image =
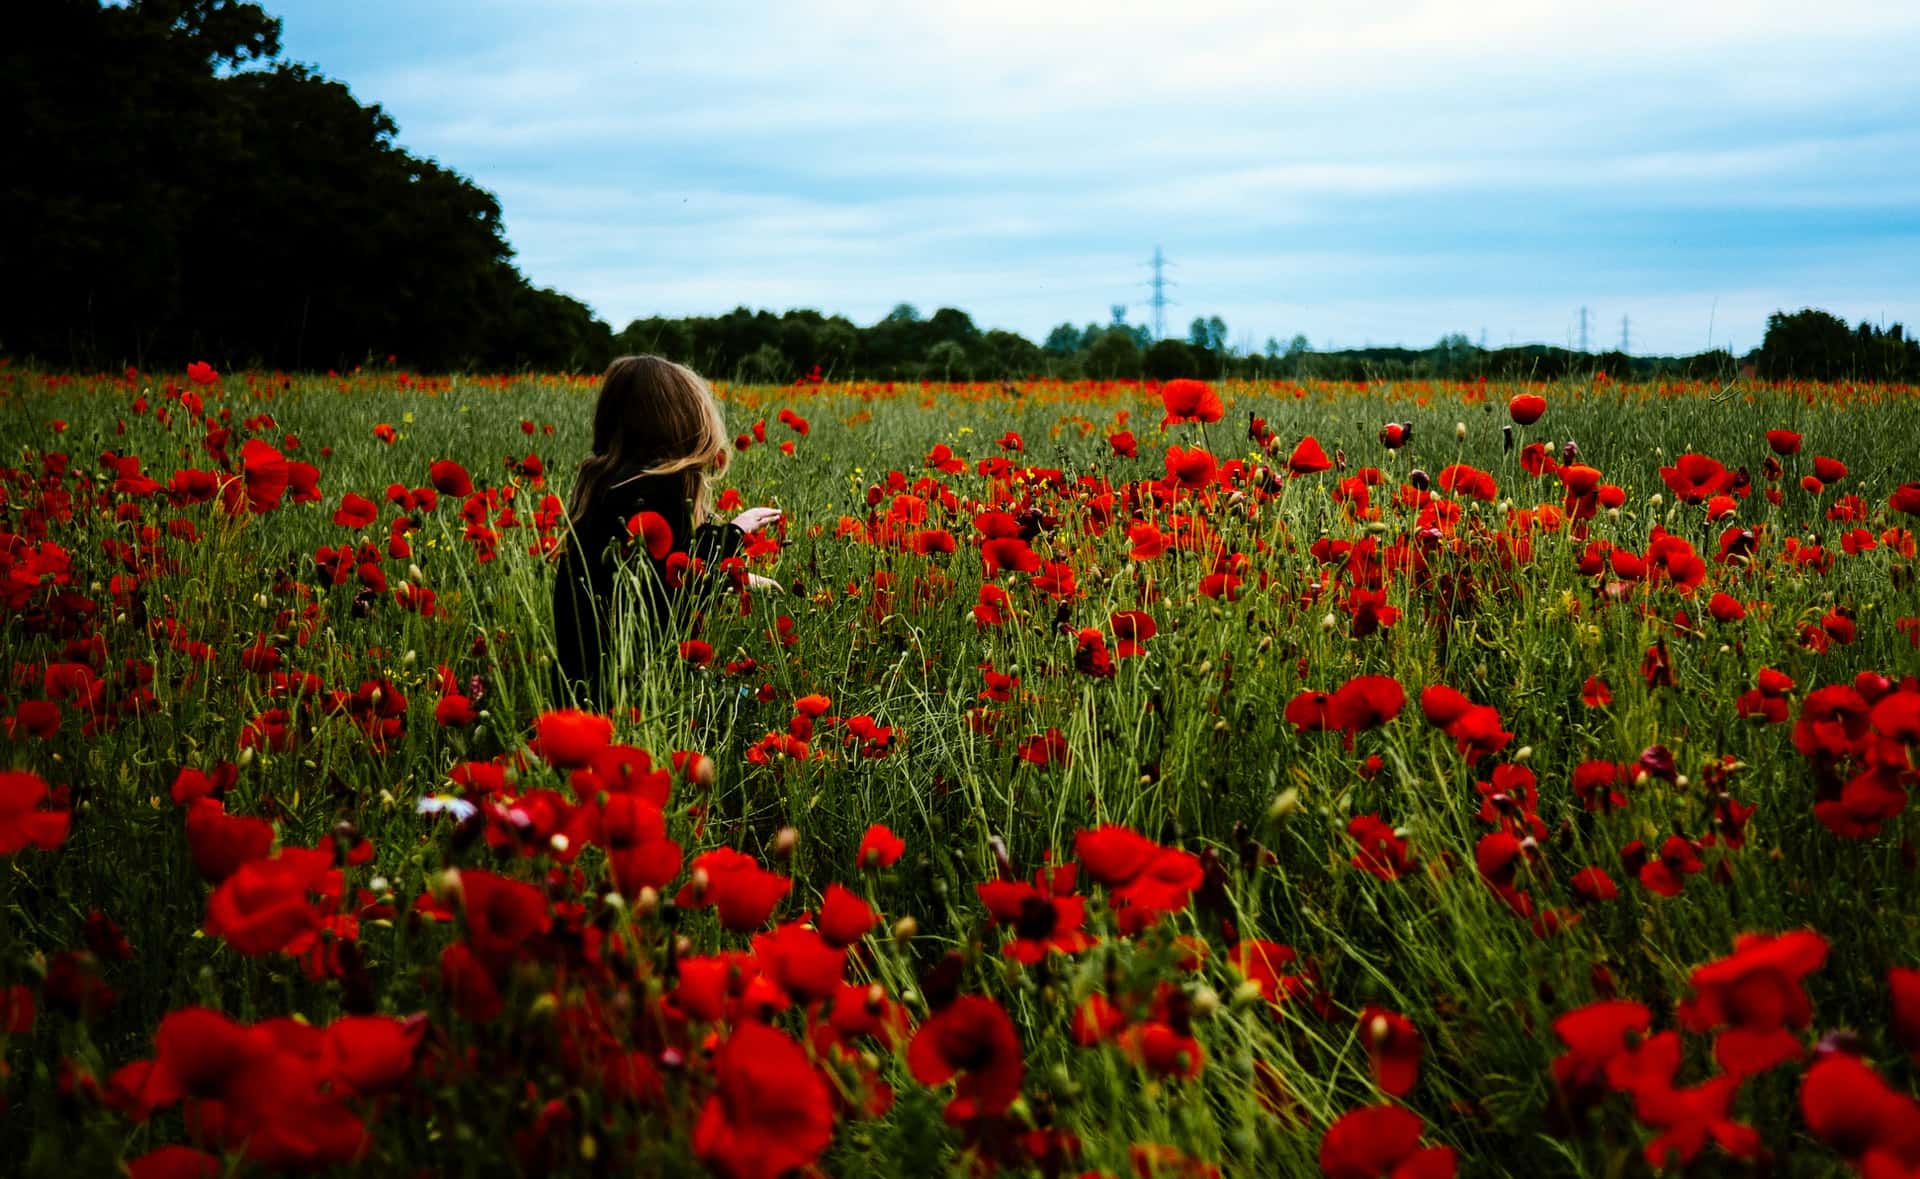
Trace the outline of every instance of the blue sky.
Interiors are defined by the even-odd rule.
[[[1054,323],[1105,321],[1114,302],[1147,323],[1147,261],[1157,243],[1171,260],[1170,335],[1199,315],[1220,315],[1242,348],[1303,333],[1319,348],[1401,343],[1421,347],[1454,330],[1489,342],[1572,342],[1585,304],[1593,347],[1617,346],[1624,314],[1635,353],[1756,347],[1768,312],[1814,304],[1856,320],[1920,322],[1920,5],[1709,0],[1331,4],[1177,2],[713,3],[264,0],[283,20],[284,55],[316,66],[396,118],[404,146],[459,170],[499,196],[520,265],[532,280],[582,298],[617,329],[636,317],[808,306],[870,324],[897,302],[965,308],[979,323],[1042,338]]]

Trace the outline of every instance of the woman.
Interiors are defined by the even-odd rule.
[[[726,468],[731,444],[717,403],[707,382],[683,365],[650,355],[621,357],[607,369],[595,408],[591,456],[581,464],[568,508],[571,534],[562,546],[552,597],[561,698],[574,691],[595,700],[603,696],[609,637],[626,620],[615,602],[619,560],[631,552],[638,564],[639,600],[647,625],[657,632],[677,631],[691,615],[690,594],[715,588],[718,565],[740,551],[745,535],[780,519],[778,508],[751,507],[722,526],[707,522],[712,479]],[[779,589],[777,583],[754,576],[755,588]]]

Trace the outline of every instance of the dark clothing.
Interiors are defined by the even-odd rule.
[[[717,589],[715,573],[720,562],[739,553],[745,534],[731,524],[692,525],[690,504],[684,499],[682,479],[674,475],[647,475],[601,493],[567,540],[553,586],[553,617],[558,650],[558,698],[563,700],[582,683],[589,701],[604,695],[603,675],[611,636],[626,622],[622,612],[635,606],[632,584],[621,585],[616,606],[616,573],[624,557],[637,575],[639,608],[655,634],[671,633],[686,624],[693,608],[688,598]],[[654,561],[640,536],[629,536],[628,520],[648,510],[666,519],[673,540],[667,557]],[[705,575],[688,567],[670,576],[668,566],[678,552],[705,563]],[[669,588],[676,575],[682,585]]]

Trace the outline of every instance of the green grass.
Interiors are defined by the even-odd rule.
[[[1909,388],[1552,386],[1547,416],[1516,441],[1568,441],[1626,497],[1576,541],[1569,526],[1532,531],[1525,560],[1501,560],[1516,510],[1562,503],[1559,479],[1529,477],[1502,444],[1507,387],[1229,384],[1223,421],[1166,427],[1150,389],[1073,386],[739,388],[723,394],[734,430],[765,417],[768,441],[737,455],[725,484],[788,512],[784,551],[755,567],[788,589],[709,609],[699,631],[717,655],[705,670],[636,635],[620,651],[616,739],[652,751],[699,750],[717,765],[711,791],[676,783],[666,817],[685,854],[736,847],[795,880],[778,920],[811,908],[831,881],[865,893],[886,920],[849,959],[847,979],[878,981],[920,1019],[929,969],[956,951],[962,992],[995,997],[1014,1020],[1026,1063],[1012,1128],[1060,1127],[1081,1139],[1080,1169],[1128,1173],[1130,1146],[1167,1143],[1233,1174],[1312,1173],[1325,1127],[1346,1110],[1380,1101],[1355,1013],[1374,1003],[1410,1018],[1425,1044],[1417,1083],[1403,1100],[1471,1174],[1639,1173],[1648,1131],[1616,1093],[1572,1136],[1551,1134],[1553,1019],[1612,991],[1646,1004],[1664,1029],[1694,967],[1729,954],[1737,933],[1815,928],[1831,942],[1801,1042],[1847,1028],[1893,1086],[1911,1093],[1915,1072],[1888,1023],[1888,968],[1920,965],[1909,814],[1870,839],[1839,839],[1813,818],[1814,780],[1789,731],[1738,717],[1734,700],[1769,666],[1807,692],[1872,669],[1899,681],[1920,659],[1897,619],[1920,615],[1913,560],[1893,543],[1846,555],[1827,507],[1857,493],[1874,537],[1913,522],[1888,510],[1889,492],[1919,475],[1920,401]],[[153,478],[215,463],[180,406],[160,425],[166,378],[64,380],[7,372],[2,531],[69,551],[73,592],[103,607],[58,635],[39,621],[57,586],[25,586],[5,622],[6,708],[43,696],[42,671],[68,640],[97,636],[114,700],[128,660],[150,667],[154,706],[86,731],[71,707],[53,738],[6,742],[0,759],[71,791],[72,832],[58,849],[14,854],[0,883],[0,978],[39,995],[33,1030],[7,1038],[1,1148],[30,1174],[95,1173],[190,1132],[177,1110],[138,1124],[59,1079],[148,1058],[163,1014],[198,1003],[247,1021],[291,1014],[319,1026],[361,1007],[431,1021],[410,1078],[371,1121],[371,1170],[696,1170],[690,1134],[710,1088],[701,1028],[655,1103],[619,1101],[560,1059],[552,1014],[591,997],[646,1013],[671,989],[676,958],[749,946],[703,911],[606,903],[598,848],[581,855],[578,899],[636,965],[616,982],[566,970],[531,949],[498,1021],[478,1026],[452,1010],[435,964],[458,930],[410,912],[445,866],[544,880],[544,857],[502,857],[450,820],[414,814],[455,763],[513,754],[549,700],[549,570],[530,527],[501,528],[496,558],[478,561],[454,498],[421,515],[409,556],[379,562],[396,587],[414,565],[442,611],[430,618],[315,582],[316,547],[388,539],[387,485],[422,486],[433,460],[455,458],[525,518],[584,455],[595,381],[227,377],[202,395],[239,450],[247,417],[273,416],[258,436],[319,467],[323,500],[252,516],[109,492],[100,452],[139,456]],[[372,843],[372,863],[347,869],[348,889],[386,887],[392,915],[361,922],[357,980],[312,980],[287,955],[246,956],[201,931],[208,902],[168,789],[178,769],[240,764],[226,810],[273,820],[281,847],[312,847],[343,821]],[[1073,855],[1076,831],[1118,823],[1216,864],[1209,888],[1137,938],[1117,935],[1104,890],[1082,876],[1095,949],[1022,967],[1000,956],[974,888],[1010,864],[1018,878]],[[1371,526],[1333,500],[1341,470],[1284,480],[1273,493],[1180,500],[1248,563],[1238,601],[1200,596],[1206,553],[1129,561],[1124,493],[1097,530],[1082,475],[1124,485],[1161,478],[1165,442],[1274,465],[1306,434],[1383,474]],[[1318,538],[1420,544],[1396,488],[1459,461],[1490,471],[1500,488],[1431,553],[1431,580],[1393,571],[1384,583],[1399,622],[1366,638],[1351,635],[1336,575],[1309,551]],[[1572,909],[1567,877],[1598,865],[1621,889],[1564,931],[1541,937],[1478,877],[1475,781],[1525,754],[1549,836],[1520,881],[1542,908]],[[831,1173],[948,1174],[979,1141],[941,1120],[949,1093],[914,1081],[902,1044],[867,1049],[895,1100],[883,1118],[842,1118],[821,1164]],[[386,679],[408,698],[404,729],[379,753],[349,717],[312,715],[290,752],[241,754],[242,726],[277,702],[239,659],[259,635],[331,691]],[[1073,1043],[1071,1013],[1089,993],[1151,992],[1162,983],[1184,997],[1207,1062],[1196,1079],[1148,1077],[1118,1048]],[[980,628],[969,613],[983,581],[971,515],[997,499],[1058,522],[1034,547],[1075,569],[1081,596],[1063,605],[1009,574],[1016,620]],[[1620,866],[1624,844],[1709,832],[1702,768],[1735,757],[1732,795],[1756,806],[1742,850],[1710,846],[1679,897],[1657,897]],[[1765,530],[1751,569],[1714,562],[1721,528],[1664,486],[1658,468],[1691,449],[1752,473],[1736,522]],[[926,526],[951,529],[959,551],[930,558],[837,535],[842,517],[869,523],[868,486],[934,477],[960,508],[929,502]],[[1656,525],[1690,541],[1708,562],[1700,589],[1637,585],[1611,604],[1576,562],[1590,540],[1643,552]],[[1802,1122],[1794,1063],[1747,1081],[1733,1109],[1794,1174],[1844,1168]],[[1297,732],[1283,714],[1293,696],[1365,675],[1393,676],[1408,694],[1398,719],[1356,736]],[[98,967],[118,1001],[86,1017],[46,997],[41,978],[98,909],[117,921],[136,954]],[[823,724],[806,762],[746,756],[809,692],[896,730],[891,754],[864,758]],[[1613,813],[1582,812],[1567,783],[1583,760],[1632,761],[1656,743],[1671,749],[1689,787],[1650,781]],[[1497,707],[1512,744],[1474,768],[1420,714],[1419,691],[1435,683]],[[1313,993],[1276,1006],[1248,998],[1227,959],[1236,938],[1294,946],[1315,978]],[[1074,632],[1125,608],[1151,612],[1160,632],[1106,679],[1076,671]],[[1347,820],[1370,812],[1405,831],[1417,869],[1390,883],[1355,869]],[[436,667],[485,682],[481,721],[464,731],[435,726]],[[108,583],[133,572],[102,544],[139,544],[145,527],[168,563],[138,577],[145,625]],[[994,482],[974,469],[1007,429],[1026,439],[1015,467],[1064,471]],[[873,822],[907,840],[896,867],[862,874],[854,852]],[[1770,505],[1765,430],[1805,433]],[[1858,636],[1817,653],[1802,636],[1837,606],[1852,611]],[[1816,453],[1844,460],[1848,476],[1817,499],[1796,485]],[[1028,765],[1017,744],[1054,728],[1066,738],[1065,766]],[[331,523],[346,491],[382,505],[365,534]],[[573,1119],[536,1152],[525,1139],[543,1105],[559,1100]],[[1650,688],[1639,673],[1644,652],[1664,638],[1676,683]],[[1718,589],[1753,604],[1742,623],[1713,623],[1704,603]],[[1683,1087],[1712,1075],[1707,1036],[1689,1035]],[[1022,681],[1005,705],[980,700],[985,664]],[[1781,558],[1790,535],[1829,549],[1825,572]],[[1413,421],[1415,444],[1390,453],[1375,438],[1385,421]],[[969,463],[961,474],[928,472],[923,458],[941,442]],[[1207,943],[1198,972],[1176,966],[1173,935]],[[1264,455],[1246,437],[1247,415],[1265,417],[1280,446]],[[1116,458],[1104,439],[1124,427],[1140,438],[1139,459]],[[509,469],[530,451],[545,460],[546,487]],[[659,1049],[639,1019],[615,1037],[644,1053]],[[1609,707],[1581,703],[1588,676],[1611,684]],[[812,424],[800,437],[774,419],[790,405]],[[72,456],[64,479],[43,476],[47,452]],[[1274,1078],[1290,1113],[1261,1098],[1260,1076]],[[891,604],[875,607],[875,574],[894,577]],[[779,615],[793,618],[792,646],[769,637]],[[524,783],[566,789],[535,761]],[[989,734],[967,723],[983,705],[999,716]],[[1443,605],[1435,585],[1474,587]],[[1707,1146],[1700,1164],[1740,1169]]]

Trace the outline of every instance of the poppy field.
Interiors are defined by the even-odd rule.
[[[188,371],[68,377],[0,367],[0,1155],[18,1175],[507,1174],[1334,1176],[1920,1173],[1920,851],[1909,797],[1920,784],[1920,389],[1878,385],[1175,382],[841,383],[721,388],[735,447],[716,510],[776,504],[786,517],[724,568],[685,572],[718,587],[683,634],[623,634],[606,712],[554,697],[549,589],[598,378]]]

